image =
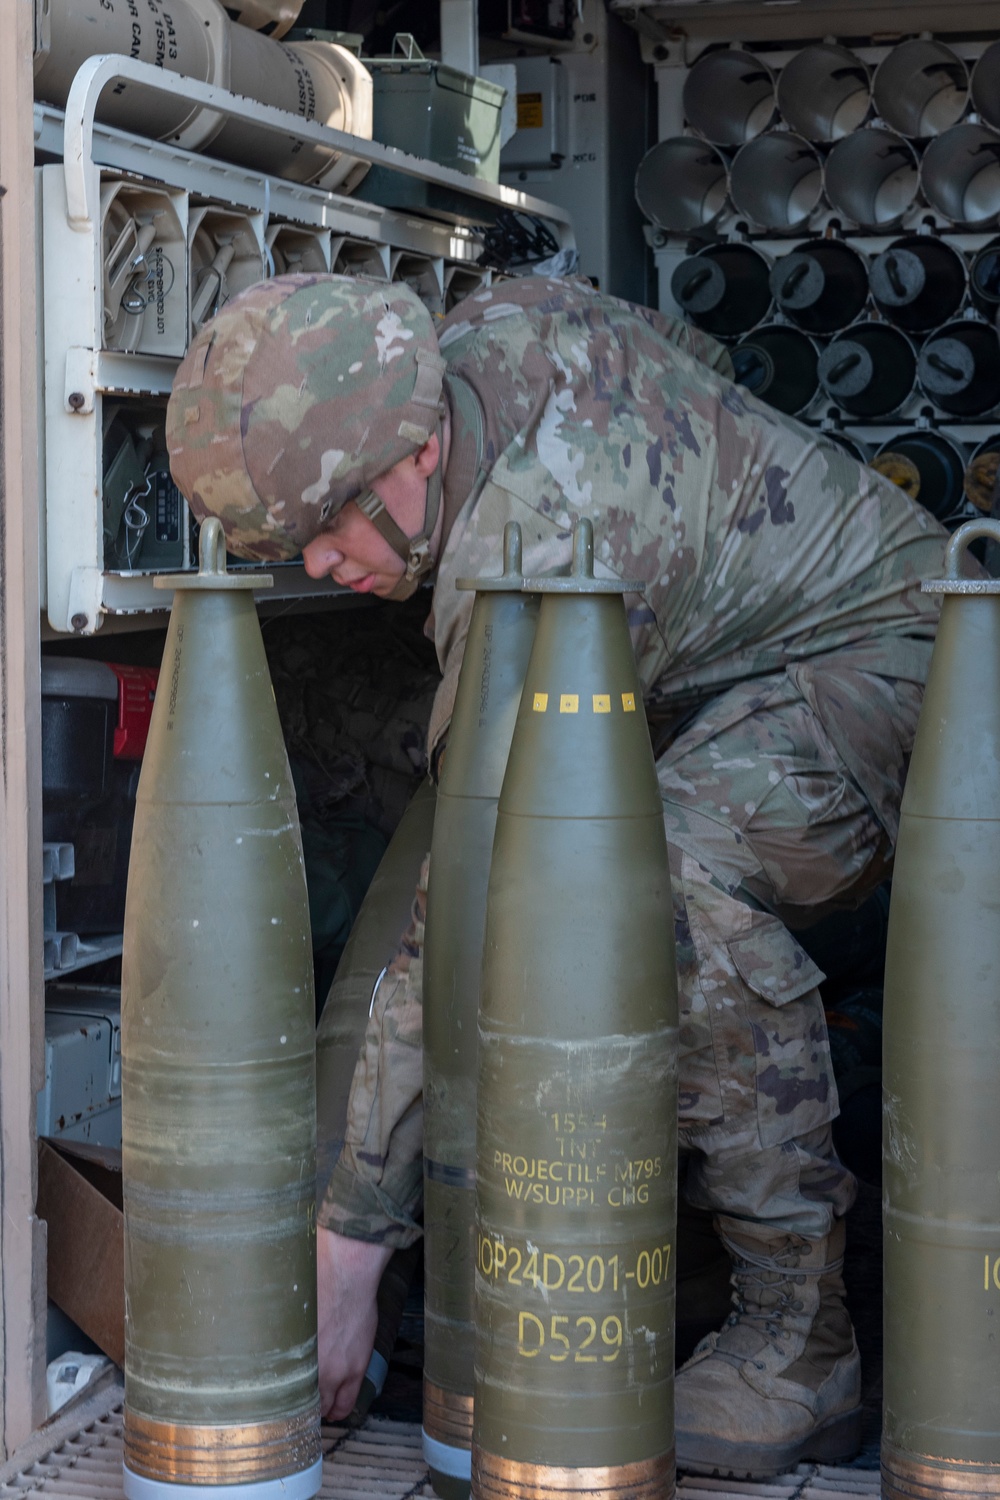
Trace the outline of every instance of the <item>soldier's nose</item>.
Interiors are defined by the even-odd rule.
[[[320,579],[327,576],[344,561],[344,554],[334,543],[332,538],[321,533],[304,548],[302,554],[305,570],[311,578]]]

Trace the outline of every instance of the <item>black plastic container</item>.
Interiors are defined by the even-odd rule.
[[[99,800],[107,790],[118,712],[118,682],[112,670],[103,663],[67,657],[42,656],[41,666],[42,787],[46,813]]]
[[[770,287],[779,309],[799,327],[810,333],[824,334],[837,332],[853,322],[862,312],[868,299],[869,281],[865,260],[856,250],[838,240],[816,240],[783,257],[775,263],[770,275]]]
[[[921,389],[942,410],[962,418],[991,412],[1000,402],[1000,337],[994,327],[985,323],[962,320],[947,324],[928,338],[921,349],[918,364],[918,378]]]
[[[716,337],[724,339],[739,337],[764,320],[771,310],[772,302],[769,286],[769,263],[756,249],[742,244],[712,245],[681,262],[676,268],[671,279],[671,291],[675,301],[689,320]]]
[[[965,457],[960,448],[943,434],[921,429],[914,429],[899,433],[880,446],[872,466],[899,484],[899,476],[907,476],[909,481],[899,485],[938,519],[943,521],[952,516],[962,504],[964,495]]]
[[[946,242],[928,235],[915,235],[899,238],[873,262],[870,280],[873,300],[884,316],[897,327],[912,333],[925,332],[952,318],[962,305],[967,285],[967,274],[963,256]]]
[[[806,334],[794,328],[774,325],[758,330],[735,346],[732,354],[735,380],[752,394],[784,413],[797,416],[811,405],[818,392],[817,375],[819,356],[816,346]]]
[[[887,415],[899,409],[913,390],[917,363],[914,349],[904,334],[885,324],[866,322],[853,325],[847,332],[831,341],[819,359],[819,379],[828,396],[843,410],[858,418],[875,418]]]

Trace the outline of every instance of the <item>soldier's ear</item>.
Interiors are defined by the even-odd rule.
[[[416,451],[413,457],[416,472],[421,478],[428,479],[437,467],[441,451],[440,439],[437,433],[433,433],[426,443]]]

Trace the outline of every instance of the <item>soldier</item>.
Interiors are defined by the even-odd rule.
[[[678,1466],[762,1477],[808,1459],[834,1462],[855,1452],[860,1438],[860,1366],[841,1279],[845,1217],[855,1186],[830,1144],[836,1097],[816,968],[792,934],[834,907],[856,905],[890,869],[904,777],[935,627],[936,607],[917,585],[941,570],[944,533],[918,505],[822,437],[779,415],[731,383],[728,355],[686,326],[573,283],[531,278],[496,285],[464,301],[438,327],[405,285],[305,275],[269,281],[235,299],[198,335],[179,370],[167,417],[173,473],[197,516],[220,515],[233,551],[264,560],[303,555],[307,572],[386,599],[402,599],[433,574],[430,633],[444,674],[428,730],[432,769],[444,747],[473,596],[455,589],[455,578],[496,569],[505,521],[521,522],[527,575],[567,566],[575,517],[593,519],[598,573],[646,579],[646,594],[626,601],[654,741],[672,869],[681,1002],[680,1129],[687,1199],[712,1213],[732,1261],[733,1311],[722,1329],[704,1341],[676,1379]],[[336,1417],[349,1412],[372,1345],[377,1281],[392,1251],[420,1234],[420,891],[415,922],[393,971],[380,986],[351,1094],[346,1143],[319,1214],[321,1393]]]

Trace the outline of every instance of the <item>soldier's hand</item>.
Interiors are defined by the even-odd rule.
[[[372,1351],[377,1324],[377,1293],[382,1274],[393,1250],[381,1245],[347,1238],[320,1226],[317,1230],[317,1275],[318,1353],[321,1412],[335,1420],[346,1418],[353,1409]]]

